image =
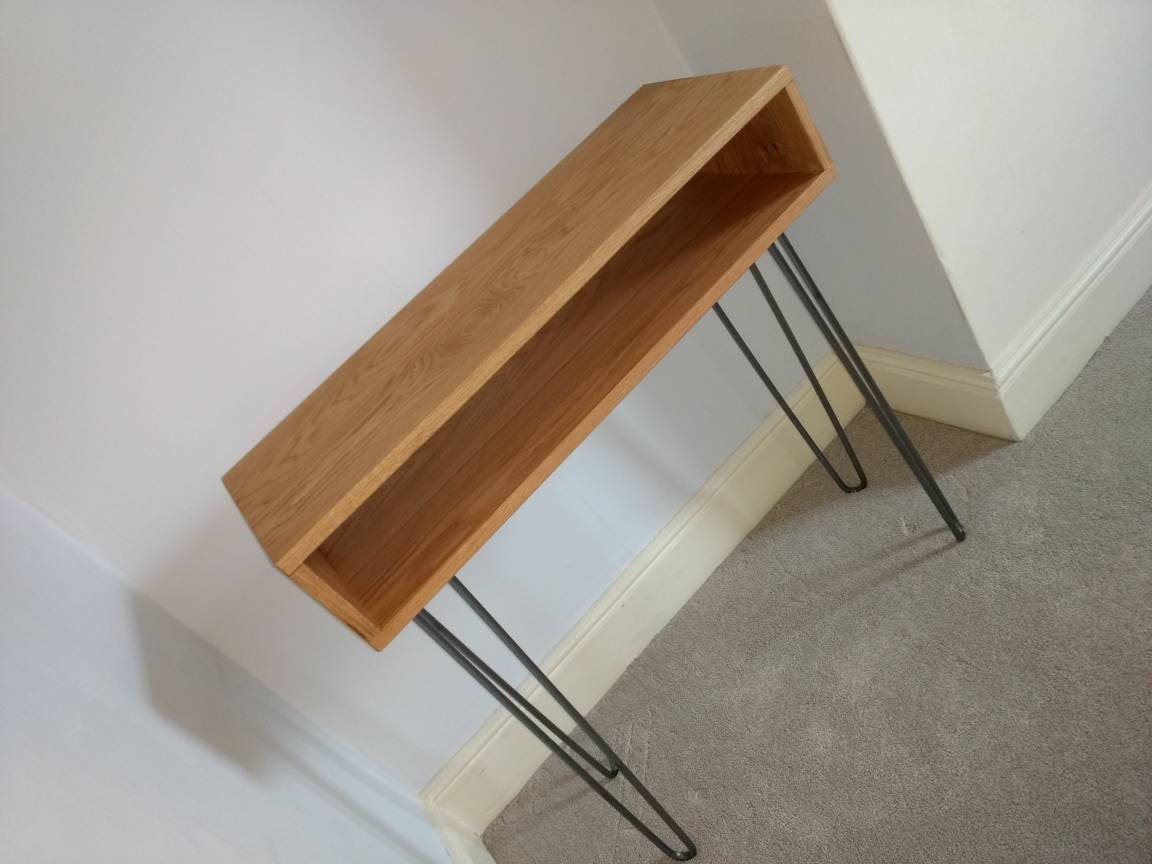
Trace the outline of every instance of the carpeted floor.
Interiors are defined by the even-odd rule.
[[[638,659],[594,711],[591,718],[698,841],[700,861],[733,864],[812,862],[1152,862],[1152,295],[1147,295],[1026,442],[1011,445],[911,417],[906,424],[969,529],[969,541],[956,547],[872,419],[861,415],[850,427],[873,483],[865,493],[842,497],[814,466]],[[485,839],[498,864],[648,864],[662,857],[553,758],[486,832]]]

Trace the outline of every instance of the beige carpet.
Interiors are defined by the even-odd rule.
[[[907,418],[907,426],[969,530],[969,541],[957,547],[871,417],[862,416],[850,426],[873,484],[862,494],[841,496],[817,467],[810,470],[628,670],[590,717],[695,837],[702,862],[911,862],[1152,862],[1152,294],[1137,306],[1027,442],[1010,445],[926,421]],[[656,862],[660,854],[552,758],[489,829],[484,838],[499,864]]]

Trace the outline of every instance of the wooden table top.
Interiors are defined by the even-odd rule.
[[[768,245],[832,177],[832,166],[784,67],[777,66],[649,84],[640,88],[235,465],[223,480],[270,558],[379,648],[498,526],[618,400]],[[592,334],[602,341],[609,361],[573,360]],[[445,488],[492,499],[446,509]],[[625,301],[650,322],[646,327],[619,323]],[[527,449],[529,464],[504,468]],[[543,432],[508,432],[524,423]],[[497,492],[468,492],[483,482]],[[443,543],[446,551],[411,550]],[[555,406],[575,394],[576,407]],[[363,575],[370,566],[390,570]]]

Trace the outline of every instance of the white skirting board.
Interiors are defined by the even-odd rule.
[[[1008,440],[1020,440],[1009,416],[991,371],[965,367],[870,346],[860,346],[859,353],[891,405],[897,411],[934,420],[957,427]]]
[[[1152,187],[1148,187],[1080,270],[993,363],[992,367],[1005,408],[1020,439],[1029,433],[1084,367],[1097,349],[1152,283]]]
[[[1116,326],[1152,283],[1152,187],[1146,190],[1063,289],[1040,311],[988,370],[978,370],[874,347],[862,346],[859,352],[895,410],[1009,440],[1022,440],[1056,402]]]
[[[815,459],[778,408],[724,464],[684,509],[629,566],[541,665],[543,669],[580,710],[587,711],[598,701],[639,654]],[[476,838],[516,794],[547,757],[547,750],[508,714],[497,712],[421,793],[430,813],[441,822],[446,844],[458,862],[490,862]],[[829,355],[815,368],[837,413],[846,423],[864,404],[844,370]],[[806,382],[789,396],[789,401],[822,447],[835,436],[811,387]],[[567,730],[573,725],[532,680],[521,691]]]
[[[494,860],[477,832],[460,827],[452,815],[426,804],[429,817],[438,829],[445,848],[453,864],[495,864]]]

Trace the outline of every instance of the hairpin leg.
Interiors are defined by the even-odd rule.
[[[965,539],[966,531],[869,371],[830,308],[798,254],[786,235],[781,235],[778,242],[769,249],[773,258],[863,396],[866,402],[915,476],[958,542]]]
[[[526,701],[514,687],[501,677],[426,610],[415,617],[416,624],[494,698],[594,791],[665,855],[677,861],[689,860],[698,853],[694,843],[652,794],[588,722],[466,588],[455,577],[451,584],[465,601],[574,719],[605,755],[611,769],[606,769]],[[658,836],[551,736],[545,732],[545,728],[607,776],[621,774],[684,845],[684,849],[674,849]]]
[[[751,272],[786,337],[827,415],[852,465],[857,477],[855,485],[847,483],[827,458],[764,369],[719,303],[713,304],[713,310],[731,337],[792,424],[828,474],[844,493],[854,493],[867,487],[867,479],[859,460],[821,385],[792,330],[771,293],[757,265],[753,263]]]
[[[544,721],[552,731],[573,749],[585,756],[608,779],[614,778],[619,772],[619,764],[611,748],[582,714],[551,681],[542,670],[457,577],[453,577],[450,582],[451,587],[532,675],[535,680],[539,683],[607,757],[609,768],[604,768],[595,758],[586,756],[577,745],[545,719]],[[524,708],[533,713],[537,710],[513,688],[514,695]]]

